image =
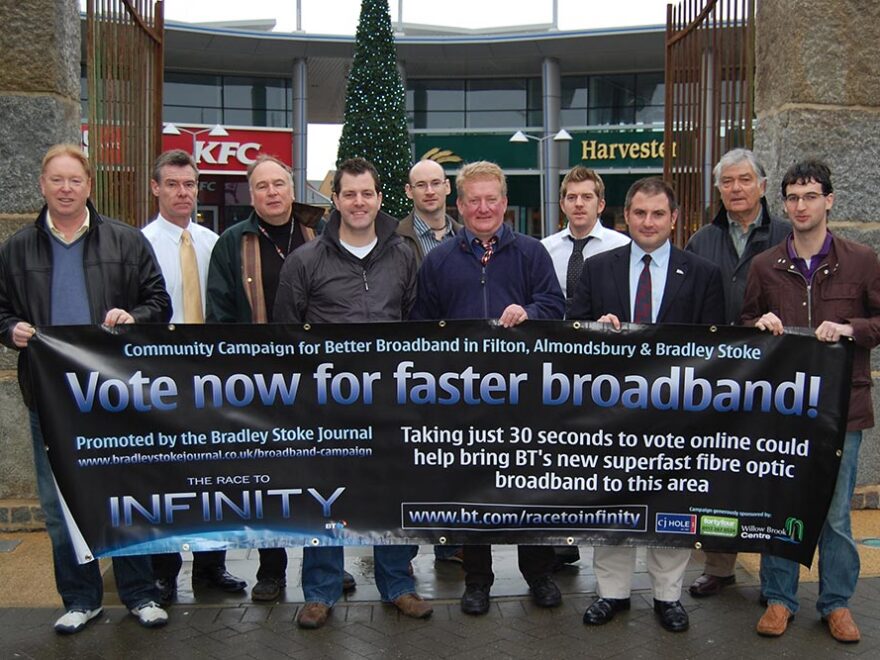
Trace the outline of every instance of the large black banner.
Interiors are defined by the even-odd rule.
[[[633,326],[618,333],[596,323],[530,322],[510,330],[486,321],[312,326],[246,325],[83,327],[40,328],[29,350],[43,433],[80,557],[216,548],[343,544],[498,542],[636,544],[768,552],[809,564],[835,483],[848,405],[852,350],[847,344],[825,345],[808,335],[776,338],[753,329],[682,326]]]

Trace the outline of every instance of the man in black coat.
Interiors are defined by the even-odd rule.
[[[719,191],[722,204],[713,221],[703,227],[690,238],[685,249],[709,260],[718,265],[721,270],[725,296],[725,324],[735,324],[739,322],[749,269],[754,257],[784,240],[793,230],[787,221],[771,216],[765,197],[767,180],[764,168],[751,150],[736,148],[723,155],[713,170],[715,186]],[[735,583],[736,553],[722,552],[707,552],[703,572],[689,588],[690,595],[697,598],[716,595],[723,587]]]

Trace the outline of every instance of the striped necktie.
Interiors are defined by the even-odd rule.
[[[474,238],[474,244],[482,247],[484,251],[481,259],[481,265],[485,267],[493,256],[495,244],[497,243],[497,236],[493,235],[488,241],[482,241],[478,238]]]

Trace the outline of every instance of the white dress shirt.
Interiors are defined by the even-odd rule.
[[[573,251],[573,241],[568,237],[571,235],[568,226],[566,228],[545,238],[541,241],[551,256],[556,274],[565,297],[569,297],[567,290],[567,275],[568,263]],[[583,253],[585,259],[600,253],[628,244],[631,240],[622,233],[606,228],[597,220],[592,230],[588,235],[592,238],[586,243]]]
[[[662,301],[666,283],[671,250],[671,243],[667,240],[664,244],[651,253],[650,276],[651,274],[652,314],[651,322],[656,323],[658,314]],[[633,241],[631,248],[631,254],[629,272],[631,320],[635,318],[635,301],[638,281],[644,267],[643,257],[646,253]]]
[[[142,231],[153,247],[166,284],[166,289],[172,301],[172,323],[184,323],[183,297],[180,260],[180,243],[183,229],[160,216],[144,227]],[[213,231],[196,223],[190,222],[186,228],[190,232],[195,250],[198,267],[203,311],[206,298],[206,285],[210,256],[218,237]]]

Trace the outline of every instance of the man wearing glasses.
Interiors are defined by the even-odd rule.
[[[446,214],[446,199],[450,192],[450,184],[441,165],[432,160],[422,160],[415,164],[409,172],[409,180],[405,188],[406,195],[413,201],[413,211],[399,222],[397,232],[414,250],[418,267],[427,254],[445,240],[452,237],[462,226]]]
[[[441,165],[433,160],[421,160],[411,168],[405,190],[407,197],[413,201],[413,211],[399,222],[396,232],[415,252],[417,269],[421,264],[425,255],[460,230],[462,225],[446,214],[446,200],[451,191],[450,184]],[[438,545],[434,547],[435,560],[440,561],[461,562],[463,557],[462,547],[454,545]]]
[[[784,175],[781,188],[793,232],[789,238],[755,258],[748,277],[741,322],[781,336],[787,326],[813,327],[818,341],[835,342],[846,336],[856,343],[846,435],[834,493],[818,542],[819,568],[819,593],[816,608],[835,640],[846,643],[859,642],[860,634],[847,605],[859,577],[860,560],[851,532],[850,503],[856,480],[859,447],[863,430],[873,426],[869,350],[880,343],[880,264],[874,250],[832,234],[828,229],[828,215],[835,199],[828,165],[816,159],[793,164]],[[761,591],[768,605],[756,628],[759,635],[771,637],[782,636],[798,608],[797,592],[799,569],[797,562],[768,555],[761,555]]]
[[[713,169],[714,181],[721,197],[721,207],[712,222],[704,226],[691,237],[685,249],[718,265],[721,270],[725,301],[725,324],[735,324],[739,321],[749,268],[754,257],[784,240],[792,231],[788,223],[771,215],[765,197],[767,182],[765,170],[751,150],[736,148],[724,154]],[[735,583],[736,553],[708,551],[703,572],[690,586],[689,593],[695,598],[715,596],[726,586]]]

